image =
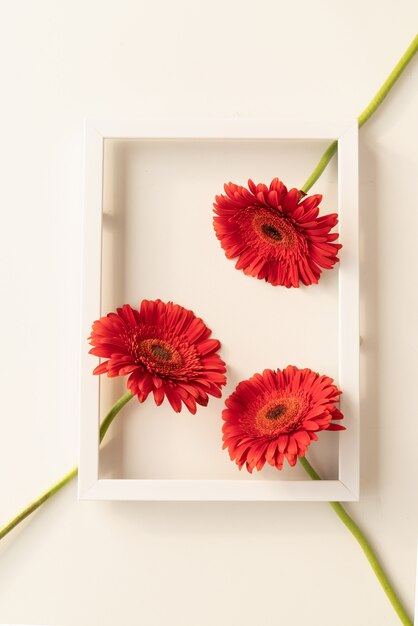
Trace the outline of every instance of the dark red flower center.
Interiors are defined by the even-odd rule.
[[[148,365],[148,369],[162,373],[176,369],[182,366],[183,360],[177,349],[168,342],[164,340],[155,338],[149,338],[141,341],[139,345],[139,359],[143,364]]]
[[[189,380],[191,376],[201,369],[198,352],[195,345],[189,342],[185,336],[174,335],[171,331],[149,325],[140,325],[126,329],[120,336],[125,348],[136,364],[153,375],[179,380]]]
[[[283,391],[274,394],[274,396],[267,399],[255,413],[252,419],[253,424],[251,430],[259,436],[275,436],[295,430],[303,418],[308,408],[308,400],[301,394],[296,394]]]
[[[275,420],[279,418],[286,410],[286,406],[283,404],[278,404],[278,405],[269,410],[266,414],[266,419],[273,420]]]
[[[172,352],[168,349],[156,342],[151,344],[150,349],[154,356],[159,360],[167,361],[172,359]]]
[[[122,337],[129,352],[137,364],[143,366],[152,374],[169,375],[179,370],[184,364],[184,360],[180,352],[178,342],[167,337],[163,339],[158,337],[149,337],[153,330],[151,327],[137,327],[130,330]]]
[[[252,224],[256,234],[263,241],[275,247],[290,249],[295,247],[297,243],[297,234],[294,227],[288,219],[265,209],[257,209],[254,213]]]
[[[267,237],[272,239],[276,241],[280,241],[283,237],[282,233],[273,226],[270,224],[266,223],[261,226],[262,230]]]

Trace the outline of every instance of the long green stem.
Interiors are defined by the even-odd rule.
[[[21,522],[37,509],[69,482],[78,474],[78,466],[75,466],[59,480],[26,507],[4,526],[0,530],[0,540]],[[100,441],[101,443],[110,425],[115,417],[125,405],[133,397],[131,393],[127,392],[116,402],[107,414],[101,424],[100,429]]]
[[[339,502],[328,502],[341,520],[357,540],[370,564],[383,589],[401,621],[405,626],[413,626],[413,624],[383,569],[374,551],[365,535]],[[305,457],[300,457],[300,462],[309,476],[314,480],[321,480],[320,477]]]
[[[114,404],[103,420],[100,426],[99,441],[101,443],[108,429],[113,421],[115,417],[119,412],[133,397],[132,392],[127,392]]]
[[[380,105],[418,50],[418,35],[417,35],[372,100],[358,117],[359,128],[363,126]],[[338,145],[337,141],[333,141],[324,152],[315,168],[301,189],[306,194],[323,172],[334,155],[337,151]]]

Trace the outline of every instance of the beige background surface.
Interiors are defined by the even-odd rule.
[[[77,454],[78,364],[81,265],[82,127],[83,117],[205,117],[309,119],[349,119],[361,111],[416,33],[418,7],[413,0],[393,2],[223,2],[55,2],[0,2],[1,143],[2,277],[0,464],[1,493],[0,520],[6,520],[74,463]],[[398,622],[355,543],[326,504],[77,503],[75,482],[0,545],[0,622],[74,626],[163,626],[217,626],[260,623],[326,626],[395,626]],[[416,410],[417,294],[415,287],[417,208],[415,188],[417,153],[418,70],[416,61],[406,72],[380,111],[361,132],[362,279],[364,355],[363,359],[362,500],[347,507],[371,535],[407,606],[413,610],[417,516]]]

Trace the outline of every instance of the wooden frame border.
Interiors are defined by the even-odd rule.
[[[341,239],[344,243],[344,255],[339,267],[339,384],[344,392],[341,403],[347,429],[339,439],[339,479],[318,481],[184,480],[99,479],[99,402],[100,380],[91,374],[92,363],[83,340],[81,362],[81,402],[80,419],[79,498],[109,500],[232,501],[353,501],[359,498],[359,279],[358,204],[358,123],[326,125],[305,124],[300,125],[268,121],[244,121],[240,120],[218,121],[187,121],[85,122],[85,202],[84,225],[84,264],[82,336],[88,336],[92,321],[101,317],[102,245],[102,207],[104,142],[106,138],[133,139],[231,139],[261,140],[272,139],[338,139],[339,225]]]

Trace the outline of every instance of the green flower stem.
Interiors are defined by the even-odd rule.
[[[78,475],[78,466],[75,466],[51,487],[32,502],[0,529],[0,540],[4,537],[14,528],[69,482]],[[107,414],[100,426],[100,441],[101,443],[108,429],[115,417],[133,396],[129,391],[116,402]]]
[[[372,100],[358,117],[358,122],[359,128],[363,126],[380,105],[418,50],[418,35],[417,35]],[[333,141],[327,148],[321,157],[317,165],[307,180],[300,190],[306,194],[308,191],[319,178],[338,149],[338,145],[337,141]]]
[[[413,624],[383,569],[374,551],[365,535],[339,502],[329,502],[330,505],[341,520],[346,526],[356,539],[360,545],[374,572],[388,598],[401,621],[406,626],[413,626]],[[320,477],[305,457],[300,457],[299,460],[310,478],[314,480],[321,480]]]
[[[99,441],[101,443],[108,429],[113,421],[115,417],[124,406],[134,397],[131,392],[127,392],[116,402],[107,414],[102,422],[100,426]]]

